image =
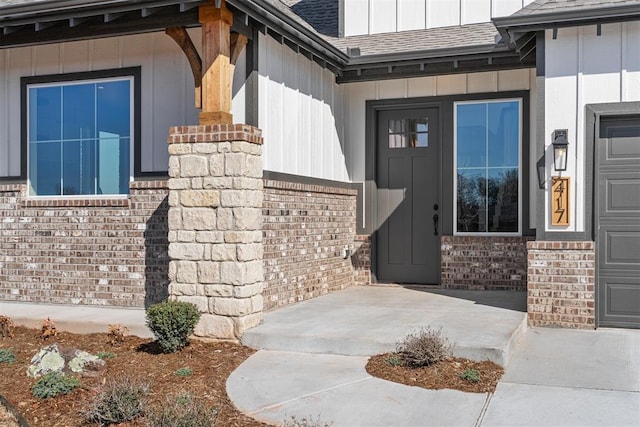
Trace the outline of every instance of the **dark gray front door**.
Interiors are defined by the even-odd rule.
[[[599,137],[596,142],[596,199],[597,215],[596,219],[597,245],[598,312],[599,326],[611,326],[640,328],[640,116],[601,119]]]
[[[440,258],[439,231],[441,211],[439,204],[439,159],[438,110],[434,108],[384,111],[378,114],[377,153],[378,218],[382,224],[377,233],[377,277],[379,281],[406,283],[438,284],[440,280]]]

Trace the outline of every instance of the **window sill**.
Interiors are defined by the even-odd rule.
[[[129,208],[129,197],[113,197],[111,198],[75,198],[71,199],[61,198],[35,198],[23,200],[22,203],[23,207],[28,208],[40,207],[45,208],[64,208],[87,207],[118,207]]]

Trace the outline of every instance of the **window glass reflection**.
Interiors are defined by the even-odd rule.
[[[496,102],[477,102],[456,104],[456,161],[457,165],[456,228],[457,232],[506,232],[515,233],[519,231],[519,201],[520,115],[520,103],[516,101],[500,101]]]
[[[413,148],[428,147],[428,120],[425,118],[405,118],[407,119],[389,120],[388,128],[389,130],[388,139],[388,148]]]

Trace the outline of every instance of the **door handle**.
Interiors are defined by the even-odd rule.
[[[437,213],[433,215],[434,233],[434,235],[438,236],[438,226],[439,216]]]

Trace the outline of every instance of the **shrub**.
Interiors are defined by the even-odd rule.
[[[14,323],[12,319],[7,316],[0,315],[0,335],[4,338],[6,337],[13,338],[14,334],[15,323]]]
[[[147,309],[147,325],[153,332],[163,352],[168,353],[173,353],[185,347],[188,343],[188,338],[193,332],[196,325],[200,318],[200,314],[196,306],[190,303],[178,301],[170,301],[153,305]]]
[[[389,355],[389,356],[385,358],[385,362],[387,365],[395,367],[402,366],[403,362],[402,358],[398,355],[398,354],[394,353]]]
[[[192,374],[192,369],[188,367],[183,367],[185,368],[180,368],[177,370],[175,372],[176,375],[184,377],[191,376]]]
[[[0,348],[0,363],[8,363],[10,364],[15,362],[16,358],[14,354],[12,349],[4,348]]]
[[[77,388],[81,386],[81,382],[78,378],[71,376],[67,376],[59,372],[50,372],[39,379],[32,387],[32,393],[34,397],[43,399],[57,396],[61,394],[69,394]]]
[[[472,382],[479,382],[480,380],[480,374],[478,370],[471,368],[467,368],[459,375],[461,379]]]
[[[209,427],[215,425],[218,412],[215,408],[208,406],[204,401],[195,398],[191,393],[184,392],[173,396],[168,396],[163,405],[154,408],[147,417],[147,426],[152,427]]]
[[[312,415],[308,418],[304,417],[302,419],[298,419],[294,416],[284,420],[283,427],[331,427],[333,424],[333,422],[326,422],[321,419],[319,414],[317,419],[314,419]]]
[[[58,333],[54,322],[49,318],[48,318],[42,322],[41,329],[41,333],[40,337],[44,340],[52,336],[56,337]]]
[[[441,329],[437,331],[427,327],[411,333],[406,336],[403,341],[397,344],[397,352],[406,366],[415,367],[428,366],[437,362],[450,358],[452,354],[452,346],[447,339],[442,336]]]
[[[108,332],[107,334],[109,338],[109,344],[114,345],[117,343],[122,343],[125,341],[125,337],[128,336],[129,332],[128,328],[121,324],[109,324],[108,327]]]
[[[146,398],[149,388],[148,384],[128,377],[123,377],[108,382],[82,412],[83,417],[89,422],[94,423],[98,423],[103,425],[116,424],[132,420],[142,415],[146,404]]]
[[[99,352],[95,355],[99,358],[103,360],[108,359],[114,358],[116,357],[115,353],[112,352],[102,351],[103,352]]]

